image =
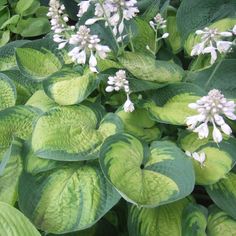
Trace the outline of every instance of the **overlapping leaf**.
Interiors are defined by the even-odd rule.
[[[193,168],[191,163],[186,156],[174,143],[167,141],[158,141],[151,144],[150,148],[143,144],[136,138],[128,134],[117,134],[108,138],[103,145],[100,152],[100,163],[103,171],[106,176],[115,187],[126,200],[140,206],[154,207],[175,201],[189,195],[193,189],[194,183],[195,182]]]
[[[70,161],[87,160],[97,158],[100,147],[105,138],[118,132],[123,128],[120,119],[114,114],[108,114],[101,122],[102,116],[102,108],[97,105],[92,106],[90,105],[81,105],[77,106],[59,107],[53,108],[39,117],[33,131],[32,140],[32,149],[36,155],[43,158],[64,161]]]
[[[29,220],[19,211],[6,203],[0,202],[0,234],[3,235],[11,236],[22,235],[39,236],[41,235]]]
[[[144,106],[149,112],[152,118],[162,123],[172,124],[177,125],[185,125],[187,117],[196,113],[188,107],[188,104],[195,102],[203,95],[204,95],[204,91],[200,87],[187,83],[174,83],[157,90],[150,100],[146,102]]]
[[[229,137],[225,138],[222,142],[217,145],[213,140],[209,138],[203,139],[199,139],[196,133],[185,132],[181,135],[180,140],[180,145],[183,150],[193,152],[197,152],[199,153],[204,152],[206,156],[206,159],[203,166],[198,162],[192,159],[194,166],[196,178],[196,184],[207,185],[214,184],[222,178],[224,178],[228,172],[232,169],[236,162],[236,139]]]
[[[24,173],[20,181],[19,202],[20,208],[34,223],[39,229],[49,232],[59,234],[84,229],[90,227],[95,223],[108,211],[117,203],[120,198],[119,194],[105,178],[96,162],[84,163],[80,162],[72,165],[59,168],[34,176]]]

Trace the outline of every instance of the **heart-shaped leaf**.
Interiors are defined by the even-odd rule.
[[[140,206],[154,207],[175,201],[188,195],[192,192],[195,182],[193,168],[191,162],[181,150],[173,143],[169,141],[161,141],[153,142],[149,148],[143,144],[135,137],[128,134],[117,134],[108,138],[103,145],[100,152],[100,163],[103,171],[106,176],[115,187],[126,200]]]
[[[109,114],[101,121],[102,117],[101,108],[99,111],[99,105],[81,105],[77,106],[57,107],[51,109],[39,117],[33,131],[32,140],[32,148],[36,156],[43,158],[64,161],[74,161],[98,158],[98,153],[101,145],[106,137],[114,134],[122,129],[122,125],[120,119],[114,114]]]
[[[119,201],[120,197],[116,190],[112,186],[105,178],[102,173],[97,162],[90,162],[86,164],[81,162],[79,163],[70,165],[47,172],[41,173],[35,176],[25,173],[23,175],[20,180],[19,201],[20,208],[32,221],[38,228],[47,232],[59,234],[80,230],[91,227],[94,224]]]

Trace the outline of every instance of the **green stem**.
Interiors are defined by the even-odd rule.
[[[99,3],[103,11],[105,18],[105,19],[112,34],[114,40],[118,49],[119,52],[120,48],[120,47],[117,41],[116,36],[115,36],[113,31],[112,28],[111,24],[110,23],[107,15],[101,0],[99,0]]]
[[[135,52],[135,50],[132,38],[133,35],[132,34],[131,27],[129,27],[129,31],[125,25],[125,29],[129,36],[129,39],[132,52]]]
[[[211,74],[204,87],[207,88],[214,76],[217,71],[221,65],[230,49],[232,48],[230,47],[228,51],[225,52],[224,56],[222,56],[220,60],[218,62],[216,66]],[[236,40],[235,38],[232,43],[232,45],[234,45]]]
[[[221,65],[225,57],[224,55],[218,62],[210,76],[206,83],[204,87],[207,88],[207,87],[210,83],[215,74]]]

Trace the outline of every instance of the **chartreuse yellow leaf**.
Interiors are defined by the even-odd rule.
[[[129,235],[132,236],[172,236],[182,236],[181,218],[184,208],[190,203],[189,199],[185,198],[176,202],[164,205],[159,207],[153,208],[140,208],[134,205],[129,208],[128,223]]]
[[[60,234],[85,229],[90,227],[93,225],[111,209],[119,200],[120,196],[112,186],[105,178],[101,170],[97,161],[85,163],[81,162],[69,164],[52,170],[34,175],[26,173],[23,174],[20,180],[19,197],[19,204],[22,211],[34,224],[38,228],[46,232]]]
[[[77,106],[55,107],[49,110],[40,116],[35,125],[32,136],[32,148],[35,155],[41,158],[64,161],[72,161],[96,159],[101,146],[105,138],[123,130],[123,127],[120,118],[114,114],[108,114],[103,118],[103,109],[98,105],[87,104],[82,104]]]
[[[190,194],[193,189],[195,183],[193,168],[191,162],[181,150],[173,143],[169,141],[156,141],[151,144],[150,148],[143,144],[134,136],[127,134],[117,134],[107,138],[100,151],[100,162],[102,170],[108,179],[126,200],[140,206],[153,207],[172,202],[185,197]]]
[[[209,209],[208,221],[207,230],[207,236],[223,236],[221,235],[228,236],[234,236],[236,233],[236,220],[232,219],[231,217],[214,205],[212,205]]]
[[[34,226],[20,211],[13,207],[3,202],[0,202],[0,235],[3,236],[18,236],[22,235],[33,236],[39,236],[41,235]]]
[[[195,161],[193,158],[191,159],[194,165],[195,172],[196,178],[196,183],[202,185],[209,185],[214,184],[226,176],[227,173],[232,169],[236,162],[236,140],[230,137],[226,138],[220,143],[217,145],[211,138],[205,139],[199,139],[197,133],[184,132],[180,137],[179,142],[182,149],[186,151],[195,152],[199,153],[204,152],[206,156],[206,159],[202,167],[199,162]]]
[[[144,106],[149,112],[152,118],[157,121],[164,123],[176,125],[185,125],[187,117],[192,115],[196,113],[196,112],[188,107],[188,104],[191,103],[196,102],[200,97],[204,95],[204,91],[199,87],[193,84],[187,83],[174,83],[159,89],[155,92],[151,99],[146,102]]]

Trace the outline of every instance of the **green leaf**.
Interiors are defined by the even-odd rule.
[[[13,207],[5,203],[1,202],[0,203],[0,229],[1,235],[13,236],[20,235],[40,236],[40,234],[30,221],[19,211]]]
[[[236,174],[231,172],[226,175],[226,177],[220,180],[216,183],[212,185],[206,187],[207,192],[216,205],[219,207],[236,220],[236,188],[235,190],[236,182]]]
[[[22,157],[24,157],[24,170],[28,173],[35,175],[39,173],[54,169],[55,168],[59,167],[65,164],[65,162],[60,162],[52,160],[43,159],[35,155],[31,147],[30,142],[26,142],[24,145],[22,153]]]
[[[7,0],[1,0],[0,5],[1,6],[6,5],[7,4]]]
[[[182,45],[179,31],[178,30],[176,21],[176,17],[175,15],[171,15],[167,17],[167,25],[166,30],[169,34],[168,38],[166,39],[170,45],[172,49],[175,54],[179,52],[182,48]]]
[[[88,160],[98,158],[100,147],[105,138],[118,132],[123,128],[120,119],[114,114],[108,114],[101,122],[102,114],[101,108],[97,105],[92,106],[90,105],[81,105],[78,106],[56,107],[50,110],[39,117],[33,131],[32,140],[32,147],[36,155],[42,158],[64,161],[69,161]]]
[[[32,125],[33,121],[37,118],[38,114],[36,110],[31,107],[27,106],[15,106],[6,109],[2,111],[0,111],[0,148],[8,148],[11,143],[13,136],[16,137],[23,139],[28,139],[32,132]]]
[[[25,12],[33,6],[35,6],[35,3],[39,3],[38,0],[19,0],[17,3],[15,10],[18,14],[23,15],[24,15]]]
[[[199,87],[195,85],[188,83],[181,83],[174,83],[159,89],[155,92],[151,99],[145,102],[144,106],[149,112],[152,118],[153,119],[162,123],[177,125],[185,125],[187,117],[192,115],[197,112],[189,108],[187,104],[195,102],[202,96],[206,93]]]
[[[220,236],[224,235],[231,236],[235,234],[236,230],[236,221],[234,220],[224,212],[220,210],[220,209],[213,205],[213,206],[210,207],[209,211],[210,213],[208,217],[207,234],[209,236]]]
[[[6,31],[0,31],[0,47],[1,47],[7,44],[10,39],[10,31],[8,30]]]
[[[123,110],[118,111],[117,114],[122,120],[124,125],[124,131],[133,135],[139,138],[148,142],[152,141],[157,140],[161,137],[161,132],[154,121],[149,118],[148,113],[145,109],[138,109],[140,108],[136,109],[131,113],[126,112]]]
[[[208,185],[213,184],[219,181],[220,179],[225,177],[228,172],[232,169],[236,162],[236,139],[228,137],[223,140],[222,142],[217,145],[213,140],[209,138],[199,140],[197,133],[193,133],[185,132],[180,135],[179,143],[182,149],[186,151],[195,152],[199,153],[204,152],[206,155],[206,159],[203,166],[200,165],[200,163],[191,158],[194,165],[195,172],[196,178],[196,183],[200,185]]]
[[[48,14],[49,7],[45,6],[40,6],[35,13],[36,17],[47,17],[47,12]]]
[[[137,28],[138,33],[137,34],[133,39],[132,37],[133,44],[136,52],[149,52],[146,47],[148,45],[151,50],[154,51],[155,51],[155,43],[156,45],[155,38],[155,34],[154,30],[150,27],[149,23],[140,18],[136,18],[135,21],[135,25]]]
[[[177,19],[178,29],[183,40],[185,40],[191,32],[195,32],[196,30],[201,29],[205,27],[218,20],[228,17],[234,17],[236,9],[236,2],[233,0],[217,0],[217,2],[214,0],[204,0],[206,1],[198,0],[182,0],[177,12]]]
[[[0,74],[0,110],[4,110],[4,109],[15,105],[16,99],[16,89],[12,81],[5,75],[1,73]]]
[[[117,134],[108,138],[103,145],[100,152],[100,164],[105,175],[126,200],[140,206],[153,207],[169,203],[181,199],[190,194],[193,189],[195,180],[191,162],[181,150],[173,143],[169,141],[156,141],[151,144],[150,148],[143,144],[136,138],[128,134]]]
[[[17,30],[22,37],[33,37],[42,35],[48,33],[50,30],[50,25],[48,19],[44,17],[39,17],[37,18],[27,18],[26,20],[22,19],[18,22],[17,29]]]
[[[16,104],[25,104],[26,102],[31,96],[34,92],[41,88],[41,84],[29,79],[23,75],[21,74],[19,70],[13,70],[14,69],[10,70],[1,72],[5,75],[13,82],[17,92],[17,99]]]
[[[20,208],[34,223],[38,228],[47,232],[59,234],[78,230],[82,230],[90,227],[94,224],[114,206],[119,201],[120,197],[114,188],[106,180],[96,162],[90,162],[86,164],[80,163],[74,164],[60,168],[34,176],[26,173],[23,174],[20,180],[19,201]]]
[[[21,72],[25,75],[25,76],[30,77],[38,81],[44,80],[45,78],[59,70],[60,70],[61,66],[62,66],[60,61],[59,60],[54,54],[49,51],[41,51],[31,48],[17,48],[16,51],[16,55],[17,63]],[[31,58],[31,60],[28,59]]]
[[[18,193],[18,183],[22,170],[22,163],[20,153],[21,155],[21,150],[22,144],[20,140],[13,140],[12,144],[3,155],[4,156],[0,155],[1,165],[0,163],[0,168],[5,165],[4,169],[0,170],[0,200],[9,204],[14,205],[17,199]]]
[[[190,203],[184,210],[182,214],[182,236],[207,236],[206,231],[205,232],[207,225],[207,209],[200,205]]]
[[[234,18],[226,18],[221,20],[220,20],[208,26],[208,27],[213,29],[217,29],[220,31],[227,31],[232,30],[232,29],[236,23],[236,19]],[[189,35],[184,44],[185,49],[188,54],[191,55],[191,52],[194,46],[202,41],[200,36],[195,34],[195,32],[194,32]],[[205,66],[211,67],[210,61],[209,59],[208,62]],[[200,29],[202,29],[201,27]],[[236,5],[235,6],[236,8]]]
[[[9,7],[4,6],[2,7],[0,7],[0,28],[5,22],[6,21],[10,18],[10,12],[8,8]]]
[[[45,112],[52,108],[56,106],[58,106],[58,104],[57,104],[45,94],[44,90],[38,90],[33,94],[27,102],[26,105],[29,105],[38,108],[44,112]]]
[[[217,71],[216,71],[208,85],[206,86],[206,90],[217,89],[218,89],[223,93],[225,97],[233,99],[236,99],[236,74],[235,67],[236,59],[225,59],[219,67]],[[187,81],[188,80],[199,86],[203,87],[207,82],[207,81],[215,68],[216,64],[211,67],[200,71],[192,72],[190,72],[187,77]]]
[[[80,103],[86,99],[96,88],[99,82],[99,80],[95,73],[91,72],[88,68],[82,75],[78,72],[72,70],[72,68],[65,68],[53,74],[45,80],[44,79],[43,85],[45,93],[53,100],[57,103],[61,105],[72,105]]]
[[[125,52],[123,56],[119,58],[121,64],[130,72],[136,77],[141,80],[150,81],[158,83],[165,83],[176,82],[181,81],[184,75],[184,73],[183,69],[174,63],[172,62],[162,61],[156,60],[152,57],[146,54],[129,52]]]
[[[0,29],[2,29],[8,26],[9,25],[13,24],[13,25],[17,24],[18,20],[19,22],[20,16],[19,15],[15,15],[13,16],[6,21],[4,23],[1,27]]]
[[[128,224],[129,234],[131,236],[182,236],[181,221],[181,216],[185,206],[187,206],[190,200],[186,198],[179,201],[169,204],[154,208],[140,208],[134,205],[129,208]]]
[[[19,47],[23,45],[29,41],[25,40],[17,40],[19,41],[14,41],[0,48],[0,70],[2,71],[6,70],[11,69],[17,66],[16,63],[15,52],[15,48]]]

